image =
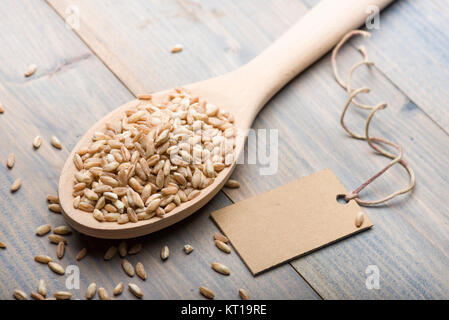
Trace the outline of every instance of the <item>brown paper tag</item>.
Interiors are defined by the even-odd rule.
[[[219,227],[229,239],[234,248],[254,275],[354,234],[374,226],[365,214],[364,221],[360,228],[355,227],[356,214],[362,210],[354,200],[344,205],[336,201],[336,195],[348,193],[330,169],[322,171],[300,179],[275,189],[213,212],[212,217]]]

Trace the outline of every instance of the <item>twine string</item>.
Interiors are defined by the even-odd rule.
[[[376,205],[387,202],[397,196],[411,191],[415,185],[415,175],[413,170],[407,162],[402,159],[403,155],[402,147],[392,142],[382,138],[370,137],[369,130],[372,119],[377,111],[387,108],[387,102],[382,102],[374,106],[364,105],[354,99],[360,94],[366,94],[370,92],[369,87],[364,87],[356,89],[351,88],[351,81],[354,71],[362,66],[373,66],[375,62],[369,61],[365,46],[358,47],[359,52],[362,54],[363,60],[354,64],[349,70],[345,83],[340,76],[336,60],[339,51],[344,44],[351,38],[356,35],[362,35],[366,38],[370,36],[368,32],[360,30],[353,30],[344,36],[334,49],[331,58],[332,66],[335,78],[338,84],[348,93],[349,97],[341,113],[340,122],[344,130],[351,136],[356,139],[367,141],[368,145],[378,153],[393,160],[387,164],[387,165],[349,194],[344,196],[346,201],[355,200],[359,205],[368,206]],[[405,188],[395,191],[381,199],[369,201],[360,199],[359,194],[365,188],[384,173],[398,162],[407,172],[409,176],[409,185]],[[365,130],[364,135],[357,134],[350,129],[345,122],[345,116],[351,104],[353,104],[359,108],[370,111],[365,123]],[[397,155],[393,154],[380,146],[387,145],[394,148],[398,151]]]

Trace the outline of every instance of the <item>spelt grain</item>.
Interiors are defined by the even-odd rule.
[[[38,236],[42,236],[50,232],[51,230],[51,226],[48,224],[44,225],[42,225],[37,228],[36,229],[36,233]]]
[[[224,275],[230,275],[230,271],[229,268],[224,265],[223,264],[214,262],[214,263],[211,264],[211,268],[215,271]]]
[[[53,235],[49,235],[48,238],[49,239],[51,243],[55,244],[59,244],[59,242],[64,242],[62,243],[67,244],[67,240],[62,236],[55,234],[51,234]]]
[[[87,254],[87,250],[86,248],[82,248],[77,254],[76,256],[76,260],[79,261],[83,259]]]
[[[145,269],[142,263],[140,262],[139,261],[136,265],[136,273],[142,280],[146,280],[147,276]]]
[[[224,242],[224,243],[228,243],[228,241],[229,241],[227,237],[222,234],[218,232],[215,232],[214,235],[214,240],[218,240]]]
[[[33,146],[36,150],[37,149],[41,146],[42,140],[43,139],[39,136],[36,136],[33,140]]]
[[[161,259],[164,260],[168,259],[169,255],[170,251],[169,253],[169,249],[168,246],[164,246],[161,251]]]
[[[11,192],[15,192],[20,188],[22,184],[22,180],[19,178],[15,180],[11,186]]]
[[[225,183],[225,187],[230,188],[238,188],[240,187],[240,183],[239,182],[235,180],[230,179]]]
[[[29,77],[33,75],[37,70],[37,66],[34,64],[30,64],[24,74],[25,77]]]
[[[141,243],[137,243],[132,246],[131,247],[128,251],[129,256],[130,255],[134,255],[140,252],[142,248],[142,244]]]
[[[127,254],[128,249],[127,248],[127,243],[124,241],[123,241],[119,243],[118,250],[120,257],[124,258]]]
[[[177,44],[173,46],[171,50],[171,53],[177,53],[182,51],[183,50],[183,46],[181,44]]]
[[[10,169],[12,169],[14,165],[15,161],[15,157],[14,153],[10,153],[8,156],[7,161],[7,167]]]
[[[110,300],[109,296],[105,288],[101,287],[98,290],[98,294],[101,300]]]
[[[55,204],[59,204],[59,198],[56,196],[48,194],[46,198],[49,203]]]
[[[120,295],[123,292],[124,286],[123,282],[121,282],[114,288],[113,292],[114,296]]]
[[[61,213],[61,208],[59,204],[55,203],[52,203],[48,205],[48,209],[53,212],[56,213]]]
[[[109,260],[110,260],[116,255],[118,250],[117,247],[113,246],[111,246],[111,248],[110,246],[104,255],[104,260],[108,261]]]
[[[61,235],[69,235],[73,232],[72,231],[68,226],[59,226],[55,228],[54,228],[53,232],[56,234]]]
[[[44,255],[38,255],[34,257],[34,259],[35,261],[40,263],[47,264],[53,260],[51,257]]]
[[[58,291],[54,293],[54,297],[58,300],[67,300],[71,299],[72,295],[70,292],[64,291]]]
[[[37,292],[31,292],[30,295],[33,299],[38,300],[45,300],[45,297],[40,294]]]
[[[40,278],[38,285],[38,292],[41,296],[45,297],[47,295],[47,291],[46,284],[45,280],[41,279]]]
[[[364,219],[364,213],[361,211],[359,211],[356,216],[355,222],[355,226],[358,228],[362,226]]]
[[[52,146],[58,149],[62,149],[62,146],[60,141],[56,136],[52,135],[51,138],[51,142]]]
[[[128,260],[124,259],[122,261],[122,267],[125,272],[128,276],[133,277],[135,275],[135,271],[133,266]]]
[[[214,294],[209,288],[202,286],[200,286],[199,289],[200,293],[205,297],[209,299],[214,299],[215,295]]]
[[[95,295],[97,290],[97,286],[96,283],[90,283],[86,291],[86,298],[90,300],[90,299],[94,298]]]
[[[229,254],[230,252],[231,254],[231,250],[230,248],[227,244],[222,241],[218,240],[215,240],[215,244],[217,248],[218,248],[222,251]]]
[[[63,242],[59,242],[57,248],[57,257],[60,259],[62,259],[64,255],[65,251],[65,246]]]
[[[24,291],[16,289],[15,291],[14,289],[13,295],[16,300],[28,300],[28,296]]]
[[[250,297],[248,293],[245,289],[239,289],[239,296],[240,296],[242,300],[250,300]]]
[[[54,272],[60,275],[64,275],[65,273],[65,271],[63,267],[59,264],[55,262],[51,261],[48,263],[49,268]]]
[[[133,283],[129,283],[128,286],[130,292],[138,298],[141,299],[143,296],[143,292],[140,287]]]

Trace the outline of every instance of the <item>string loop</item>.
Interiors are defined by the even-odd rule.
[[[349,97],[341,113],[340,122],[344,130],[353,138],[366,141],[370,147],[380,154],[392,160],[382,169],[349,194],[344,197],[346,201],[355,200],[359,205],[366,206],[371,206],[387,202],[397,196],[411,191],[415,185],[415,175],[413,170],[407,162],[402,159],[403,155],[402,147],[392,142],[382,138],[371,137],[369,133],[370,124],[376,112],[384,109],[388,106],[386,102],[382,102],[374,106],[370,106],[359,102],[355,99],[359,94],[366,94],[370,92],[369,87],[363,87],[356,89],[351,88],[351,79],[355,70],[362,66],[372,67],[375,62],[369,61],[365,46],[358,47],[358,49],[362,55],[363,60],[354,64],[349,70],[345,83],[340,76],[336,60],[339,51],[344,44],[351,38],[356,35],[362,35],[366,38],[370,37],[370,33],[362,30],[354,30],[346,34],[333,50],[331,59],[334,76],[338,84],[348,93]],[[409,176],[409,185],[405,188],[395,191],[381,199],[369,201],[360,199],[359,193],[371,183],[397,163],[399,163],[407,172]],[[352,103],[360,109],[371,110],[365,122],[365,130],[364,135],[354,133],[345,123],[345,116]],[[387,145],[397,150],[396,155],[381,147],[381,145]]]

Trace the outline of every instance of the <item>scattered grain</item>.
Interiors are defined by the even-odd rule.
[[[91,299],[95,296],[97,290],[97,286],[96,283],[90,283],[86,291],[86,298],[90,300]]]
[[[231,250],[230,248],[227,244],[222,241],[218,240],[215,240],[215,244],[217,248],[218,248],[222,251],[229,254],[230,252],[231,254]]]
[[[59,204],[59,200],[58,196],[50,195],[49,193],[46,198],[49,203],[54,204]]]
[[[109,260],[110,260],[116,255],[118,250],[116,246],[110,246],[104,255],[104,260],[108,261]]]
[[[63,267],[59,264],[55,262],[51,261],[48,263],[49,268],[54,272],[60,275],[64,275],[65,273],[65,271]]]
[[[230,271],[228,267],[220,263],[217,263],[215,262],[211,264],[211,268],[215,271],[224,275],[230,275]]]
[[[45,300],[45,297],[40,294],[37,292],[31,292],[30,295],[33,299],[38,300]]]
[[[58,149],[62,149],[62,146],[60,141],[56,136],[52,135],[51,138],[51,142],[52,146]]]
[[[71,299],[72,295],[70,292],[64,291],[58,291],[54,293],[54,297],[58,300],[67,300]]]
[[[248,292],[244,289],[239,289],[239,294],[242,300],[250,300],[250,297]]]
[[[98,290],[98,294],[101,300],[110,300],[109,296],[105,288],[101,287]]]
[[[28,300],[28,296],[24,291],[16,289],[15,291],[14,289],[13,295],[15,299],[20,300]]]
[[[124,286],[123,282],[121,282],[114,288],[113,293],[115,296],[119,295],[123,292]]]
[[[63,242],[59,242],[57,248],[57,257],[60,259],[62,259],[64,255],[65,251],[65,246]]]
[[[36,228],[36,235],[41,236],[45,235],[51,231],[51,226],[48,224],[44,225],[42,225]]]
[[[230,188],[238,188],[240,187],[240,183],[239,182],[235,180],[230,179],[225,183],[225,187]]]
[[[34,259],[35,261],[40,263],[47,264],[53,260],[52,258],[46,255],[38,255],[34,257]]]
[[[36,136],[33,140],[33,146],[36,150],[37,149],[41,146],[42,140],[43,139],[39,136]]]
[[[38,285],[38,293],[44,297],[47,295],[47,291],[46,284],[45,280],[41,279],[40,278]]]
[[[29,77],[33,75],[37,70],[37,65],[33,64],[30,64],[24,74],[25,77]]]
[[[182,51],[183,49],[183,45],[181,44],[177,44],[173,46],[171,50],[171,53],[178,53]]]
[[[209,299],[214,299],[215,295],[214,294],[209,288],[202,286],[200,286],[199,289],[200,293],[205,297]]]
[[[8,156],[7,161],[7,167],[10,169],[12,169],[14,165],[15,161],[15,157],[14,153],[10,153]]]
[[[82,248],[78,253],[76,256],[76,260],[79,261],[83,259],[87,254],[87,250],[86,248]]]
[[[137,243],[132,246],[131,247],[128,251],[129,256],[130,255],[134,255],[138,253],[142,250],[142,245],[141,243]]]
[[[141,262],[138,262],[136,265],[136,273],[142,280],[146,280],[147,276],[146,270]]]
[[[364,213],[361,211],[359,211],[356,216],[355,222],[355,226],[358,228],[361,227],[364,221]]]
[[[161,251],[161,259],[164,260],[168,259],[169,255],[170,251],[169,253],[169,249],[168,246],[164,246]]]
[[[128,276],[133,277],[135,275],[135,271],[133,266],[128,260],[124,259],[122,261],[122,267],[125,272]]]
[[[64,242],[62,243],[67,244],[67,240],[62,236],[56,234],[52,234],[48,236],[48,240],[49,239],[51,243],[55,244],[59,244],[59,242]]]
[[[143,292],[140,287],[133,283],[129,283],[128,286],[130,292],[138,298],[141,299],[143,296]]]
[[[48,209],[53,212],[56,213],[61,213],[61,208],[59,204],[55,203],[52,203],[48,205]]]
[[[15,180],[11,186],[11,192],[15,192],[20,188],[22,184],[22,180],[19,178]]]
[[[127,243],[124,241],[122,241],[119,243],[118,250],[120,257],[124,258],[127,254],[128,249],[127,248]]]
[[[59,226],[55,228],[54,228],[53,232],[56,234],[61,235],[70,235],[72,233],[72,229],[71,231],[70,227],[66,226],[62,225],[64,226]]]
[[[224,242],[224,243],[228,243],[228,241],[229,241],[227,237],[222,234],[218,232],[215,232],[214,235],[214,240],[218,240]]]

